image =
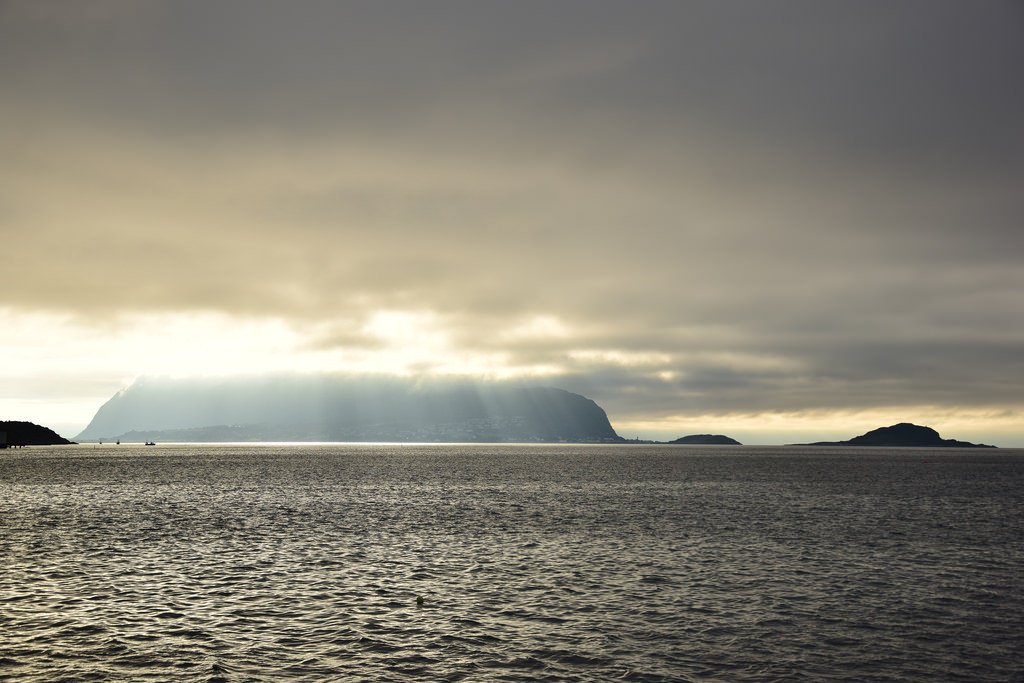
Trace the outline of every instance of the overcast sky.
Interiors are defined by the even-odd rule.
[[[946,436],[1024,447],[1024,3],[992,0],[705,2],[305,2],[0,0],[0,419],[30,419],[73,433],[119,388],[138,376],[328,370],[529,377],[597,399],[623,436],[671,436],[711,430],[762,443],[846,437],[898,420],[930,424]]]

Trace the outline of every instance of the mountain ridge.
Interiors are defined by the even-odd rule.
[[[535,441],[621,442],[602,408],[589,398],[560,389],[515,383],[448,381],[416,382],[392,378],[346,378],[331,376],[279,376],[258,378],[228,378],[193,380],[157,380],[145,378],[118,392],[99,409],[90,424],[76,437],[80,440],[167,441],[359,441],[490,442]]]

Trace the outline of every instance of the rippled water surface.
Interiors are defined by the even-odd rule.
[[[40,448],[0,452],[0,678],[15,680],[395,680],[1024,681],[1024,455],[1023,451],[536,446],[196,446]]]

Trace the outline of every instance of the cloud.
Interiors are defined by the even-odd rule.
[[[370,363],[391,346],[370,332],[381,314],[431,322],[405,331],[408,366],[553,375],[629,416],[909,405],[976,406],[1019,405],[1019,349],[1024,159],[1024,88],[1015,67],[1024,55],[1024,19],[1014,3],[790,3],[759,6],[718,1],[690,3],[321,3],[90,3],[87,7],[11,2],[0,5],[0,117],[0,231],[5,257],[0,304],[13,311],[67,313],[88,325],[121,316],[220,316],[281,326],[296,358],[345,356]]]

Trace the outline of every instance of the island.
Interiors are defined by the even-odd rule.
[[[845,441],[829,442],[819,442],[799,445],[828,446],[902,447],[944,447],[967,448],[996,448],[996,446],[984,444],[978,444],[950,439],[943,439],[936,430],[926,426],[921,426],[909,423],[900,423],[886,427],[879,428]]]
[[[739,441],[727,436],[718,434],[695,434],[681,437],[666,443],[672,444],[695,445],[742,445]]]
[[[511,382],[447,380],[415,381],[402,378],[286,375],[251,378],[162,379],[142,378],[116,394],[100,408],[88,426],[76,437],[79,441],[170,442],[538,442],[622,443],[603,409],[591,399],[562,389]]]
[[[34,423],[25,421],[0,421],[0,449],[13,448],[35,445],[70,445],[74,443],[62,437],[52,430]]]

